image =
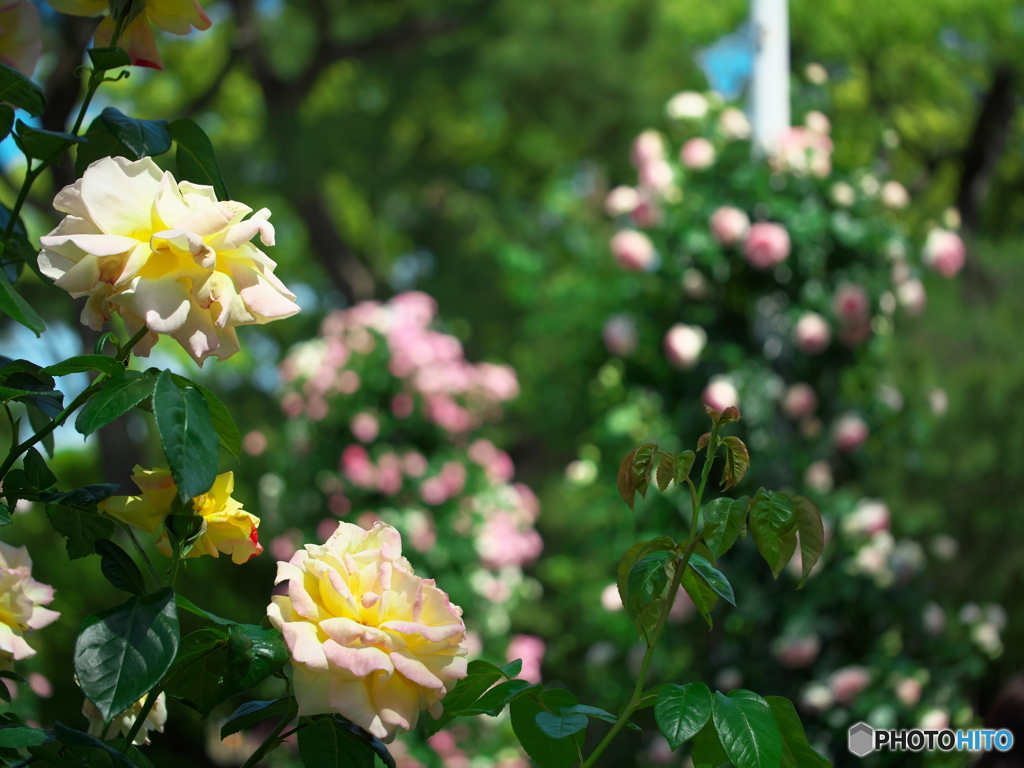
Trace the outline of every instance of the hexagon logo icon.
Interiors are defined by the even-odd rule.
[[[848,748],[851,753],[859,757],[863,757],[873,751],[873,737],[874,729],[864,722],[860,722],[850,727],[848,734]]]

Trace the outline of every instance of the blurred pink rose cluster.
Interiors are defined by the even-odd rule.
[[[382,342],[386,345],[389,354],[388,371],[402,383],[401,391],[393,396],[387,406],[396,419],[409,418],[418,408],[426,419],[450,433],[464,433],[501,414],[500,404],[515,398],[519,392],[518,379],[510,366],[468,362],[458,338],[430,328],[438,309],[433,297],[420,292],[405,292],[385,303],[365,302],[346,310],[333,312],[323,321],[320,338],[296,347],[280,366],[283,381],[300,384],[281,401],[284,412],[291,417],[304,414],[317,421],[327,417],[326,399],[338,395],[353,395],[363,386],[358,364]],[[373,413],[355,415],[351,424],[354,436],[362,442],[372,442],[380,425]]]

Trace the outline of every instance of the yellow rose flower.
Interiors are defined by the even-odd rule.
[[[186,555],[186,559],[209,555],[217,558],[221,552],[230,556],[235,564],[242,564],[264,551],[258,540],[259,518],[243,510],[241,503],[231,497],[234,489],[233,471],[218,475],[210,490],[192,499],[193,508],[203,519],[199,535]],[[168,514],[177,495],[177,488],[168,470],[163,468],[146,470],[136,465],[132,479],[142,492],[141,496],[111,497],[99,503],[98,510],[134,527],[156,534],[158,528]],[[164,529],[156,543],[157,549],[167,557],[173,554],[168,534]]]
[[[88,296],[80,320],[98,331],[116,310],[133,334],[146,325],[151,332],[135,347],[136,354],[147,355],[161,333],[173,336],[199,365],[211,354],[225,360],[240,349],[234,326],[264,323],[298,313],[295,297],[274,274],[275,263],[250,241],[258,233],[264,246],[274,244],[274,228],[269,222],[270,210],[263,209],[244,219],[253,209],[235,201],[218,201],[212,188],[176,180],[147,157],[135,162],[121,157],[96,160],[76,183],[64,188],[54,199],[54,208],[68,214],[50,234],[41,238],[40,270],[74,297]]]
[[[164,31],[179,35],[189,34],[193,29],[205,30],[210,28],[211,22],[197,0],[146,0],[143,9],[123,30],[117,44],[127,51],[133,64],[159,69],[164,69],[152,30],[152,25]],[[51,6],[62,13],[81,16],[96,16],[108,11],[108,0],[47,0]],[[114,25],[109,16],[100,23],[95,34],[95,47],[109,47],[112,40]]]
[[[0,541],[0,668],[9,669],[12,661],[26,659],[35,655],[36,651],[28,645],[23,634],[30,629],[40,629],[54,622],[61,614],[44,607],[54,600],[54,589],[31,578],[32,562],[26,547],[15,548]]]
[[[421,710],[427,709],[437,718],[442,712],[441,698],[467,673],[467,651],[462,611],[429,579],[418,578],[401,552],[401,536],[395,529],[378,521],[370,531],[343,522],[324,545],[308,544],[287,562],[278,562],[277,583],[288,581],[287,596],[275,596],[267,611],[273,625],[282,631],[291,655],[294,689],[300,715],[337,712],[384,741],[391,741],[399,730],[405,731],[415,727]]]

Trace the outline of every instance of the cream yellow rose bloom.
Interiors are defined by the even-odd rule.
[[[217,200],[213,188],[176,180],[147,157],[135,162],[119,157],[96,160],[78,181],[60,191],[53,206],[67,215],[50,234],[41,238],[40,270],[74,297],[88,297],[80,319],[96,331],[116,312],[121,314],[132,334],[147,326],[150,332],[135,348],[136,354],[147,355],[161,333],[174,337],[200,366],[210,354],[224,360],[239,350],[236,325],[261,324],[299,312],[294,296],[274,274],[275,263],[250,241],[258,234],[263,245],[274,245],[274,231],[267,208],[256,212],[239,202]]]
[[[234,489],[233,471],[218,475],[210,490],[192,499],[193,509],[204,519],[199,535],[186,555],[186,559],[209,555],[217,558],[221,552],[230,556],[235,564],[242,564],[264,551],[258,540],[259,518],[244,510],[241,503],[231,497]],[[148,470],[136,465],[132,479],[142,492],[142,496],[123,496],[107,498],[98,504],[98,510],[134,527],[155,534],[169,512],[177,494],[177,487],[168,469],[162,468]],[[173,554],[168,534],[164,529],[156,543],[157,549],[167,557]]]
[[[127,51],[133,64],[155,68],[164,69],[153,33],[152,26],[177,35],[185,35],[191,32],[193,27],[199,30],[205,30],[211,27],[210,19],[196,0],[146,0],[142,10],[123,30],[117,44]],[[49,4],[57,10],[70,15],[95,16],[106,12],[108,8],[107,0],[48,0]],[[95,33],[95,47],[107,47],[111,45],[114,28],[113,22],[108,15],[100,24]]]
[[[300,715],[337,712],[384,741],[391,741],[397,732],[415,727],[421,710],[428,709],[436,717],[442,713],[441,699],[467,672],[467,650],[462,612],[432,580],[419,578],[401,552],[401,537],[397,530],[378,521],[370,531],[344,522],[323,545],[308,544],[287,562],[278,562],[277,583],[288,581],[287,596],[275,596],[267,611],[273,625],[282,631],[291,655],[294,689]]]
[[[28,645],[24,637],[25,631],[43,628],[56,620],[61,614],[44,607],[54,600],[54,589],[31,578],[32,562],[26,547],[15,548],[0,541],[0,668],[9,668],[12,661],[26,659],[35,655],[36,651]]]
[[[126,736],[141,712],[149,694],[147,694],[126,710],[115,717],[105,729],[102,715],[93,703],[87,699],[83,703],[82,714],[89,720],[88,733],[104,740],[109,740],[119,735]],[[133,744],[140,746],[150,744],[149,731],[163,732],[167,719],[166,695],[161,692],[133,740]]]

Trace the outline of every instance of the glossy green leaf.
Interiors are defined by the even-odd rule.
[[[713,591],[735,607],[735,595],[732,587],[726,577],[711,564],[708,560],[695,552],[690,555],[688,567],[697,573]]]
[[[107,47],[103,48],[94,48],[86,50],[95,69],[99,71],[104,71],[116,68],[129,66],[131,62],[129,54],[123,49],[115,47]]]
[[[30,425],[33,431],[38,434],[44,429],[49,426],[52,420],[46,413],[33,403],[29,403],[27,409]],[[51,432],[44,436],[40,443],[43,447],[47,455],[52,459],[54,455],[54,434]]]
[[[587,705],[578,704],[570,708],[563,707],[560,711],[564,715],[575,713],[583,714],[588,717],[594,718],[613,725],[619,721],[617,716],[605,710],[595,707]],[[635,731],[643,731],[640,727],[628,719],[625,723],[625,727]]]
[[[90,125],[85,134],[87,143],[78,146],[75,164],[75,169],[77,176],[81,177],[90,165],[99,160],[106,157],[124,157],[134,160],[138,159],[131,150],[124,145],[101,118],[97,117]]]
[[[740,482],[750,465],[750,459],[747,447],[738,437],[728,436],[721,440],[726,449],[726,459],[723,471],[721,484],[722,490],[728,490]]]
[[[685,483],[688,478],[696,459],[696,454],[691,450],[681,451],[676,457],[674,464],[675,477],[674,478],[677,485],[681,485]]]
[[[675,456],[663,456],[659,464],[656,473],[656,480],[659,491],[664,492],[672,482],[675,476]]]
[[[778,541],[779,545],[779,559],[776,565],[772,569],[773,577],[777,578],[781,571],[789,562],[796,550],[797,544],[797,529],[793,528],[788,532],[779,537]]]
[[[44,744],[53,738],[52,733],[48,731],[24,725],[9,725],[0,728],[0,747],[5,748],[17,749]]]
[[[241,731],[265,720],[272,719],[278,722],[290,713],[291,717],[295,717],[297,712],[297,704],[294,697],[287,697],[274,700],[264,701],[251,701],[242,705],[231,714],[221,728],[220,734],[222,739]]]
[[[819,511],[811,501],[804,496],[798,495],[793,497],[796,510],[801,556],[802,576],[799,586],[803,586],[820,557],[823,551],[825,538],[823,524]]]
[[[710,615],[718,600],[718,595],[704,580],[696,575],[693,569],[688,566],[680,581],[681,586],[686,592],[702,617],[707,622],[709,629],[713,627],[713,621]]]
[[[13,319],[31,330],[38,336],[45,330],[46,325],[38,314],[15,289],[4,270],[0,269],[0,310]]]
[[[211,141],[203,130],[195,121],[186,118],[174,121],[169,126],[169,132],[177,144],[176,159],[180,178],[202,185],[212,186],[218,199],[223,201],[229,199],[227,188],[221,173]]]
[[[510,703],[527,691],[539,688],[537,685],[522,679],[511,679],[496,685],[489,690],[474,703],[458,712],[452,712],[453,716],[469,716],[483,714],[493,717],[497,716]],[[447,711],[447,699],[441,702]]]
[[[96,484],[80,487],[67,492],[58,492],[41,494],[40,500],[55,505],[68,505],[91,506],[111,496],[119,490],[118,484],[105,483],[107,484]]]
[[[72,145],[86,142],[85,138],[71,134],[35,128],[18,119],[15,124],[15,142],[21,150],[27,157],[44,161],[53,161],[62,153]]]
[[[92,735],[82,731],[68,727],[57,721],[54,725],[54,734],[61,743],[89,751],[95,750],[103,754],[118,768],[136,768],[127,756],[103,741]],[[87,758],[89,765],[95,764],[92,759]]]
[[[5,387],[21,391],[11,399],[33,405],[39,409],[50,418],[56,417],[61,411],[63,407],[63,393],[54,389],[55,384],[52,377],[37,371],[20,371],[7,376],[4,381]]]
[[[319,717],[310,722],[298,732],[299,755],[304,765],[320,768],[374,768],[374,753],[367,744],[360,742],[352,732],[331,717]]]
[[[215,615],[197,606],[181,594],[177,594],[176,599],[179,609],[192,613],[218,625],[230,627],[239,623],[235,621],[223,618]]]
[[[439,719],[425,718],[427,734],[432,734],[443,728],[452,721],[458,712],[474,706],[478,701],[491,687],[505,676],[501,668],[482,660],[474,660],[469,663],[466,677],[458,681],[457,685],[442,699],[443,713]]]
[[[37,84],[17,70],[5,64],[0,64],[0,101],[24,110],[34,117],[41,115],[45,110],[45,103],[42,88]]]
[[[79,684],[85,696],[93,702],[105,720],[109,720],[131,706],[158,683],[174,662],[179,643],[179,626],[173,590],[163,589],[155,593],[131,598],[121,605],[85,619],[75,644],[74,664]]]
[[[182,638],[177,656],[171,669],[165,680],[165,691],[170,695],[206,716],[219,701],[228,644],[230,640],[228,632],[219,628],[204,628],[190,633]]]
[[[661,605],[666,598],[669,581],[674,570],[674,562],[668,551],[658,551],[640,558],[631,568],[627,581],[626,600],[624,604],[630,619],[644,638],[650,639],[660,619]]]
[[[88,435],[116,419],[152,395],[156,379],[136,371],[122,370],[111,377],[83,408],[76,418],[75,427],[78,432],[84,435]]]
[[[585,730],[588,724],[588,719],[585,715],[573,712],[566,714],[556,712],[540,711],[535,717],[536,724],[544,734],[553,739],[560,739],[568,737]]]
[[[749,518],[750,532],[762,555],[776,577],[786,563],[782,561],[783,550],[778,539],[794,529],[796,522],[796,510],[792,499],[784,493],[768,491],[762,488],[755,495],[751,503]]]
[[[158,432],[171,473],[177,486],[178,495],[182,502],[188,503],[195,497],[207,492],[212,486],[217,474],[219,438],[213,426],[208,407],[201,393],[191,387],[181,390],[175,384],[169,371],[165,370],[158,376],[152,399]]]
[[[675,541],[670,536],[660,536],[652,540],[637,543],[628,549],[621,560],[617,568],[617,585],[620,598],[624,606],[627,604],[628,580],[632,568],[638,560],[649,553],[671,549],[676,546]]]
[[[0,142],[9,135],[14,124],[14,110],[9,104],[0,104]]]
[[[696,682],[683,685],[667,684],[660,687],[655,705],[655,718],[659,729],[674,750],[678,749],[683,743],[692,738],[705,726],[711,716],[712,704],[712,694],[705,684]]]
[[[782,739],[772,711],[767,702],[755,693],[741,689],[732,691],[726,696],[719,692],[714,693],[712,711],[713,721],[723,748],[735,768],[779,768],[782,755]]]
[[[31,486],[41,491],[45,491],[53,487],[56,482],[56,478],[39,452],[34,448],[30,448],[26,453],[23,460],[24,471]]]
[[[736,500],[724,497],[715,499],[704,506],[702,512],[704,519],[703,540],[715,559],[721,556],[733,546],[744,524],[749,506],[749,497],[743,496]]]
[[[145,120],[129,117],[113,107],[108,107],[103,110],[98,119],[104,122],[110,133],[131,153],[132,160],[148,156],[158,156],[170,150],[172,141],[166,120]]]
[[[241,449],[241,435],[236,423],[227,408],[222,402],[212,391],[178,375],[171,375],[179,388],[192,387],[198,390],[206,401],[214,427],[220,439],[220,445],[232,456],[237,458]]]
[[[642,498],[646,498],[646,492],[649,486],[650,477],[657,445],[651,443],[645,443],[635,448],[624,456],[618,471],[617,482],[619,493],[630,509],[634,510],[635,494],[639,492]]]
[[[112,357],[104,355],[78,355],[43,369],[44,373],[53,376],[61,376],[83,372],[101,372],[111,376],[115,376],[124,370],[124,365]]]
[[[537,723],[537,716],[543,712],[555,713],[564,707],[570,708],[578,704],[574,696],[567,691],[559,689],[545,690],[535,698],[531,695],[524,696],[517,699],[511,704],[511,720],[514,732],[530,758],[541,768],[563,768],[572,764],[577,758],[576,740],[581,738],[579,734],[556,739],[545,733]]]
[[[145,580],[139,568],[129,554],[115,543],[107,539],[97,539],[94,544],[95,552],[101,556],[101,572],[115,588],[137,595],[144,595],[146,591]]]
[[[70,559],[76,559],[92,555],[95,551],[95,542],[100,539],[110,539],[115,529],[115,524],[111,519],[94,511],[88,511],[73,507],[50,503],[47,507],[47,516],[53,528],[66,539],[67,552]]]
[[[222,688],[220,695],[221,701],[248,690],[279,670],[291,659],[281,631],[275,629],[266,629],[257,625],[247,624],[236,624],[229,627],[229,641]]]
[[[691,753],[691,759],[695,768],[716,768],[729,760],[725,752],[717,733],[713,720],[709,719],[706,725],[693,737],[693,749]]]
[[[769,696],[764,698],[775,717],[782,740],[782,757],[780,768],[831,768],[831,762],[815,751],[808,742],[804,728],[792,703],[787,698],[776,696]]]

